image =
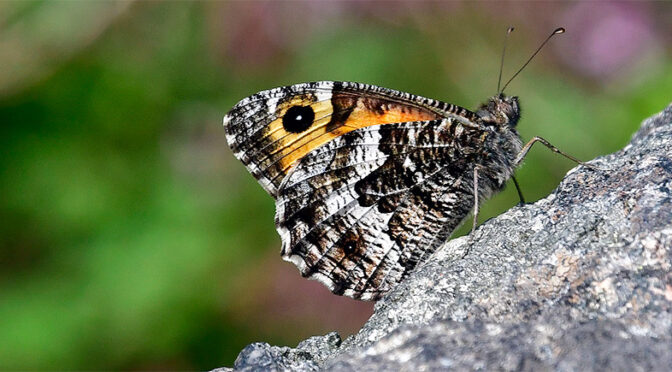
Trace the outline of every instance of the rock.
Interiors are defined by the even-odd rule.
[[[335,331],[327,335],[312,337],[303,341],[294,349],[287,347],[270,346],[268,343],[254,343],[247,346],[242,350],[234,363],[234,369],[246,372],[284,370],[317,371],[322,363],[329,357],[337,352],[341,342],[340,337]],[[220,372],[218,369],[211,372]]]
[[[510,322],[496,323],[473,320],[463,322],[449,321],[437,321],[425,326],[401,327],[362,352],[358,350],[338,357],[329,366],[329,370],[340,371],[365,370],[379,371],[420,370],[498,370],[521,371],[555,370],[570,371],[603,370],[614,371],[619,370],[668,371],[672,363],[670,344],[648,336],[633,334],[620,322],[609,319],[579,322],[565,315],[560,314],[556,316],[543,315],[531,322]]]
[[[258,344],[249,345],[240,354],[233,368],[244,370],[418,370],[422,369],[581,370],[669,370],[672,365],[672,104],[661,113],[647,120],[622,151],[589,162],[602,170],[581,166],[572,169],[552,194],[533,204],[517,206],[478,227],[473,236],[450,240],[403,282],[376,304],[375,312],[359,333],[341,342],[335,333],[306,340],[295,349]]]

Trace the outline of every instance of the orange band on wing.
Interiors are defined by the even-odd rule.
[[[373,110],[364,103],[363,100],[359,100],[357,106],[349,116],[344,125],[345,126],[351,128],[344,133],[360,128],[374,125],[404,122],[420,121],[433,120],[438,118],[437,114],[426,110],[422,110],[414,107],[404,106],[394,103],[387,104],[378,110]]]
[[[267,126],[267,132],[275,144],[274,149],[268,156],[280,165],[281,173],[286,174],[295,163],[311,151],[337,137],[354,130],[369,126],[402,122],[434,120],[440,117],[437,113],[421,108],[402,104],[389,100],[367,97],[357,97],[344,94],[335,96],[330,101],[312,102],[302,99],[297,99],[287,102],[278,108],[279,117]],[[294,105],[311,106],[315,114],[315,118],[312,125],[302,133],[290,133],[283,129],[283,117],[287,110]]]

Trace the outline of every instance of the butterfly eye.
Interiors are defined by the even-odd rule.
[[[312,107],[308,106],[293,106],[287,110],[282,120],[284,129],[289,132],[294,133],[298,133],[302,132],[307,129],[312,125],[315,115]]]

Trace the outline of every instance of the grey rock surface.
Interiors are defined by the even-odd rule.
[[[234,370],[242,370],[250,372],[255,371],[282,371],[287,370],[310,371],[315,371],[319,370],[321,365],[330,357],[338,353],[339,346],[341,345],[341,338],[335,331],[324,336],[317,336],[309,338],[303,341],[295,348],[272,346],[266,343],[254,343],[247,346],[240,352],[234,364]],[[223,368],[211,372],[224,372]]]
[[[234,366],[235,370],[446,370],[596,370],[669,371],[672,367],[672,105],[659,114],[646,120],[627,146],[619,152],[593,160],[590,164],[603,170],[580,166],[571,170],[552,194],[533,204],[517,206],[480,226],[472,236],[450,240],[403,282],[376,304],[375,312],[359,333],[342,342],[336,333],[307,339],[295,349],[258,344],[249,345],[240,354]]]

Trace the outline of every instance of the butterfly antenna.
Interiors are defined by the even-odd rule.
[[[564,28],[561,27],[554,30],[537,49],[522,67],[509,79],[502,89],[500,93],[504,93],[503,92],[511,81],[523,70],[540,51],[552,37],[558,34],[561,34],[565,32]]]
[[[506,33],[503,45],[503,50],[501,56],[499,75],[498,79],[497,92],[500,93],[500,89],[502,76],[503,66],[505,57],[505,53],[507,44],[508,37],[511,32],[514,31],[514,27],[509,27]]]

